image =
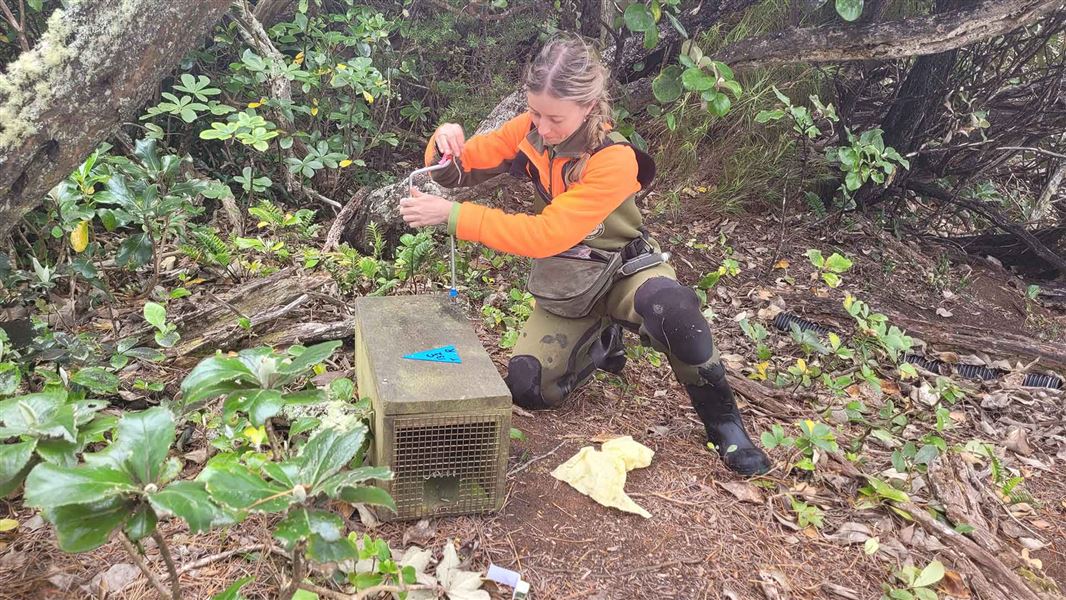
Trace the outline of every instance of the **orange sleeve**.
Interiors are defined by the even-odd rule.
[[[465,143],[462,156],[457,159],[460,169],[445,169],[433,173],[433,180],[445,187],[470,186],[509,170],[511,161],[516,157],[520,143],[530,131],[531,118],[528,112],[524,112],[501,125],[497,130],[469,138]],[[426,166],[437,164],[441,158],[435,142],[436,133],[433,133],[426,148],[424,157]]]
[[[629,146],[614,145],[597,152],[589,161],[582,179],[565,192],[559,195],[538,215],[512,214],[471,203],[462,203],[454,220],[456,236],[463,240],[478,242],[500,251],[535,258],[548,257],[569,249],[580,242],[628,197],[641,189],[636,177],[638,170],[635,154]]]

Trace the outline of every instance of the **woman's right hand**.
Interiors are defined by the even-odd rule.
[[[465,143],[465,136],[461,126],[453,123],[444,123],[435,132],[434,137],[437,147],[441,155],[449,155],[455,157],[461,157]]]

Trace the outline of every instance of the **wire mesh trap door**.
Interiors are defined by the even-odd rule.
[[[385,417],[382,450],[394,473],[394,479],[385,483],[397,506],[397,513],[393,518],[406,519],[496,511],[503,505],[507,451],[501,451],[509,438],[510,411],[496,411],[489,414]]]

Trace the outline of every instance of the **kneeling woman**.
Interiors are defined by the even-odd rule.
[[[455,167],[435,172],[434,179],[446,187],[471,186],[503,172],[531,180],[536,190],[535,215],[510,214],[471,203],[457,203],[412,189],[412,197],[401,200],[400,212],[409,225],[421,227],[447,223],[451,233],[463,240],[479,242],[497,250],[536,259],[528,283],[537,303],[514,348],[506,380],[516,404],[528,409],[553,409],[589,378],[597,368],[617,373],[625,363],[621,327],[639,334],[642,342],[666,354],[677,379],[684,385],[710,439],[729,468],[746,476],[768,471],[768,457],[754,445],[745,430],[696,293],[677,282],[674,270],[664,260],[655,241],[648,237],[633,196],[650,182],[655,170],[651,159],[610,129],[611,109],[607,99],[607,70],[583,40],[558,37],[545,46],[529,68],[525,80],[529,110],[492,132],[465,140],[461,126],[447,123],[437,129],[426,150],[426,165],[437,164],[443,155],[452,157]]]

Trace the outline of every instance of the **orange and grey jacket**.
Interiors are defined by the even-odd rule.
[[[535,258],[552,256],[581,243],[598,249],[617,250],[642,234],[642,218],[634,200],[635,194],[648,185],[654,175],[654,165],[647,155],[624,142],[624,138],[612,132],[606,143],[598,148],[587,148],[584,125],[566,140],[553,146],[547,146],[533,126],[528,112],[507,121],[498,130],[469,138],[455,167],[433,172],[433,179],[446,188],[471,186],[503,173],[530,179],[536,188],[535,214],[511,214],[469,202],[455,203],[449,221],[449,231],[460,239],[481,243],[499,251]],[[427,166],[440,161],[435,141],[431,139],[424,155]]]

